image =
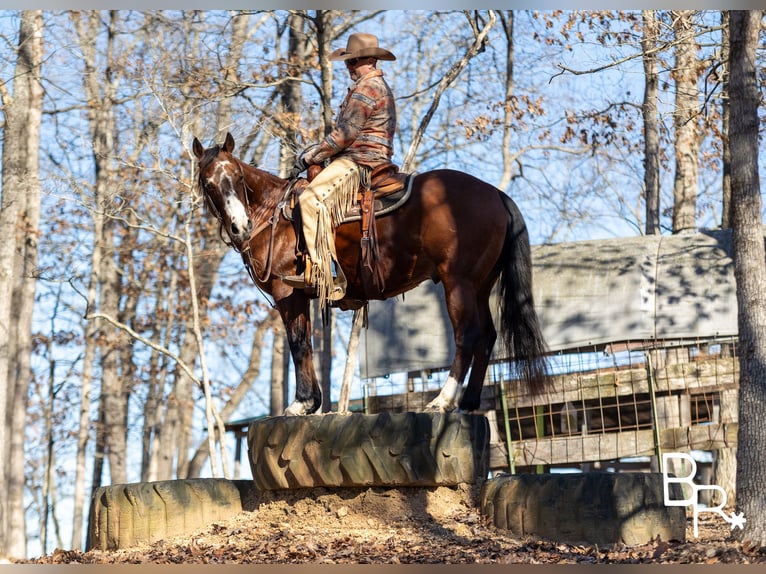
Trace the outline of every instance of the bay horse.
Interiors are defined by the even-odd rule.
[[[465,413],[478,410],[484,380],[497,335],[490,306],[490,294],[495,283],[500,280],[500,329],[515,371],[533,393],[541,392],[547,381],[546,347],[533,301],[531,255],[527,227],[517,205],[497,188],[461,171],[441,169],[415,175],[410,198],[398,209],[376,220],[379,265],[384,281],[383,291],[370,295],[365,291],[361,275],[361,227],[358,221],[341,224],[336,230],[336,246],[340,264],[348,282],[345,298],[338,303],[341,308],[357,308],[370,299],[388,299],[412,289],[425,280],[442,282],[456,350],[447,379],[438,396],[425,407],[429,411],[448,412],[457,408]],[[313,364],[309,304],[312,294],[286,285],[279,277],[298,274],[296,248],[298,237],[292,222],[284,216],[282,207],[292,182],[256,168],[234,156],[235,139],[228,133],[223,144],[205,149],[195,136],[191,147],[198,164],[198,185],[209,211],[219,220],[222,240],[224,230],[232,247],[240,253],[256,285],[272,297],[284,323],[296,374],[295,400],[286,408],[284,415],[314,414],[321,406],[321,394]],[[469,366],[472,370],[464,392],[459,397]]]

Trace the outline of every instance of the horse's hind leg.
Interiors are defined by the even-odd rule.
[[[425,407],[427,411],[449,412],[457,407],[462,384],[472,360],[476,343],[481,336],[481,327],[476,302],[475,288],[465,283],[452,286],[445,282],[445,295],[448,312],[453,327],[455,346],[455,354],[447,380],[441,389],[440,394]]]
[[[481,322],[481,336],[475,341],[470,377],[459,403],[459,410],[466,412],[476,411],[480,408],[481,394],[492,351],[498,334],[495,329],[489,304],[489,294],[481,296],[478,306]]]

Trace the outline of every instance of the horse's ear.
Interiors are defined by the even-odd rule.
[[[223,146],[224,151],[231,153],[233,150],[235,146],[235,142],[233,136],[228,132],[227,132],[225,140]]]
[[[192,145],[192,149],[194,154],[198,160],[201,159],[204,154],[204,148],[198,139],[194,137]]]

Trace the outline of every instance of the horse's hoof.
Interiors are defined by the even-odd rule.
[[[284,416],[302,416],[306,414],[306,409],[303,403],[295,402],[290,405],[284,410]]]
[[[433,401],[426,405],[423,411],[427,413],[439,413],[444,414],[453,411],[455,407],[451,407],[435,401]]]

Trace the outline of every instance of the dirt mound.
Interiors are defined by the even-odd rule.
[[[729,525],[716,517],[700,516],[700,538],[693,539],[690,521],[687,530],[687,543],[676,543],[659,540],[638,547],[614,546],[610,548],[565,544],[528,537],[518,537],[507,531],[497,529],[479,513],[474,489],[467,487],[315,490],[258,493],[243,501],[244,512],[228,520],[218,522],[185,538],[167,539],[151,545],[111,552],[94,550],[86,553],[60,550],[28,562],[35,563],[367,563],[387,564],[416,563],[766,563],[766,552],[731,540]]]

